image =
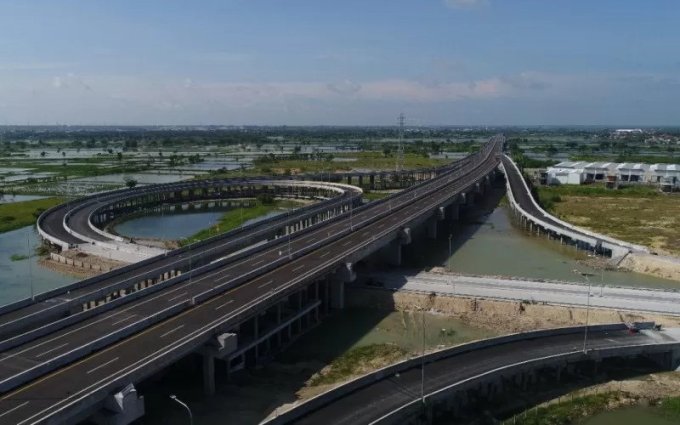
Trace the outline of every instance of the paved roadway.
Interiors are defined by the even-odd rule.
[[[461,173],[426,182],[411,190],[403,192],[386,202],[376,202],[349,216],[290,241],[291,251],[316,242],[320,248],[281,266],[134,335],[5,395],[0,400],[0,423],[22,424],[33,423],[83,399],[96,390],[110,391],[125,382],[137,382],[183,353],[189,352],[209,339],[214,328],[234,326],[262,300],[277,296],[332,270],[350,255],[395,232],[425,212],[429,212],[497,167],[497,155],[495,150],[481,166],[470,165]],[[120,327],[149,319],[141,317],[176,304],[187,303],[197,292],[219,285],[226,285],[240,278],[242,274],[287,255],[285,243],[280,249],[271,249],[241,262],[174,288],[174,293],[165,292],[149,301],[144,299],[125,305],[126,311],[112,310],[93,322],[82,323],[79,327],[62,331],[48,340],[37,340],[6,353],[0,359],[0,374],[5,379],[36,367],[55,362],[70,351],[97,344],[90,338],[125,329]],[[355,230],[331,243],[326,242],[351,228]],[[111,314],[118,314],[115,321],[109,318]],[[124,321],[113,326],[118,319]]]
[[[318,210],[323,210],[329,206],[329,202],[323,202],[316,207],[292,212],[287,215],[282,215],[270,221],[255,223],[206,241],[198,243],[186,248],[173,251],[156,257],[138,266],[126,267],[125,271],[117,270],[103,274],[95,278],[93,282],[81,287],[77,285],[68,285],[60,289],[53,296],[19,308],[9,309],[6,313],[0,314],[0,337],[6,338],[17,333],[14,329],[24,329],[35,326],[34,321],[24,325],[20,323],[36,314],[63,309],[63,305],[71,300],[91,294],[95,294],[102,290],[129,279],[143,279],[146,274],[155,273],[156,277],[162,273],[174,269],[185,268],[193,264],[202,264],[224,255],[246,244],[253,244],[259,241],[274,228],[281,227],[288,221],[295,221],[297,217]],[[72,236],[64,231],[60,220],[45,221],[45,228],[57,237],[62,237],[61,231],[70,236]],[[355,193],[348,193],[332,199],[331,203],[339,202],[348,196],[355,196]],[[62,215],[58,211],[48,217]],[[67,208],[65,204],[61,207],[64,213]],[[50,227],[59,222],[59,228]],[[11,326],[12,331],[6,330]]]
[[[507,157],[503,156],[502,155],[501,160],[514,197],[521,207],[523,209],[529,214],[547,223],[562,229],[568,230],[574,233],[580,233],[572,229],[564,226],[564,225],[554,220],[550,215],[546,215],[538,209],[532,201],[531,197],[524,188],[523,178],[518,172],[516,168]],[[591,239],[591,236],[584,235]]]
[[[445,295],[456,295],[482,298],[527,301],[560,305],[586,306],[589,302],[592,307],[622,310],[651,312],[676,315],[680,315],[680,292],[655,289],[604,286],[593,282],[588,301],[588,285],[574,282],[550,282],[519,279],[507,279],[491,277],[467,276],[427,272],[402,272],[366,273],[386,289],[422,292],[434,292]]]
[[[452,356],[426,365],[425,370],[425,393],[428,394],[498,368],[516,363],[549,356],[581,351],[583,346],[583,333],[569,335],[545,337],[494,346]],[[292,423],[299,425],[348,425],[369,424],[393,410],[420,398],[421,392],[421,370],[419,366],[399,373],[399,376],[392,375],[356,391],[352,392]],[[618,347],[662,342],[678,342],[673,336],[658,332],[654,335],[646,331],[636,334],[631,334],[626,331],[589,332],[588,345],[589,349]]]

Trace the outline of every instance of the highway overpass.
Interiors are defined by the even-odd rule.
[[[389,197],[348,211],[296,233],[272,240],[243,255],[224,258],[190,270],[182,275],[151,287],[164,289],[152,291],[147,288],[27,332],[15,334],[0,343],[3,348],[0,360],[0,389],[5,393],[0,400],[0,423],[24,424],[72,422],[80,418],[102,415],[125,423],[143,411],[143,402],[130,387],[190,353],[200,352],[204,360],[204,378],[207,392],[214,390],[214,365],[217,358],[232,370],[254,363],[285,345],[332,307],[342,307],[344,282],[354,279],[352,263],[375,253],[383,253],[391,262],[400,263],[402,245],[410,242],[410,227],[427,225],[429,235],[436,234],[438,221],[457,216],[459,204],[472,202],[477,193],[483,193],[496,169],[504,139],[497,135],[479,151],[438,176]]]
[[[503,155],[501,169],[506,176],[508,198],[512,210],[520,223],[531,232],[541,233],[564,244],[572,244],[578,248],[610,257],[616,266],[630,252],[648,253],[647,248],[590,231],[573,225],[557,218],[543,210],[534,198],[520,170],[508,155]]]
[[[494,398],[506,392],[517,392],[536,382],[539,377],[559,382],[564,375],[575,374],[593,375],[601,364],[620,359],[643,359],[654,364],[658,370],[675,370],[680,361],[680,329],[671,329],[667,331],[647,330],[632,332],[623,324],[590,326],[585,353],[583,327],[557,329],[510,335],[466,344],[395,364],[356,379],[298,405],[263,422],[267,425],[304,424],[348,425],[363,424],[425,424],[438,415],[448,415],[449,422],[462,413],[477,408],[476,413],[486,410]]]

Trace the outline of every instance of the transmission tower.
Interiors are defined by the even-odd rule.
[[[405,118],[403,113],[401,113],[398,118],[399,126],[398,146],[396,159],[395,170],[396,172],[400,172],[403,168],[403,164],[404,160],[403,155],[403,147],[404,125],[404,118]]]

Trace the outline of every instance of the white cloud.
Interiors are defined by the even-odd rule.
[[[444,0],[444,3],[447,7],[457,9],[468,9],[481,7],[485,7],[489,5],[489,0]]]

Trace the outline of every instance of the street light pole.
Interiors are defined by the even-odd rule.
[[[591,282],[587,275],[579,270],[574,268],[573,272],[579,274],[585,279],[588,284],[587,293],[587,304],[585,324],[584,332],[583,349],[583,353],[587,355],[587,342],[588,332],[589,318],[590,300],[591,286]]]
[[[187,412],[189,416],[189,421],[190,425],[193,425],[193,417],[192,412],[188,405],[183,402],[176,397],[174,394],[169,396],[172,400],[181,405]]]
[[[421,401],[424,406],[425,403],[425,394],[424,390],[425,372],[425,363],[424,359],[425,353],[425,309],[424,306],[421,312],[422,314],[422,339],[421,346],[422,344],[421,367]]]
[[[29,234],[30,230],[28,230],[26,234],[27,252],[28,269],[30,290],[31,299],[34,300],[35,296],[33,284],[32,274],[31,255],[30,240],[30,236]]]
[[[587,276],[588,275],[582,274],[588,283],[587,303],[586,318],[585,328],[584,335],[583,350],[584,354],[587,354],[587,341],[588,333],[589,317],[590,299],[591,287],[591,283]]]

